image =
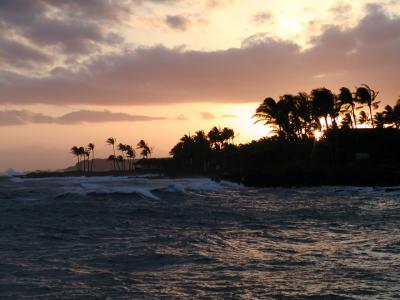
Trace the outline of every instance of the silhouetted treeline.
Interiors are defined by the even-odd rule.
[[[337,94],[326,88],[313,89],[310,94],[301,92],[296,95],[285,94],[277,101],[269,97],[260,104],[254,115],[256,122],[262,122],[273,130],[271,136],[250,143],[237,145],[233,143],[234,133],[232,129],[215,127],[209,132],[199,131],[192,135],[184,135],[171,151],[175,169],[216,175],[250,184],[261,185],[324,184],[372,184],[379,181],[390,184],[400,183],[400,172],[381,166],[385,163],[389,165],[400,164],[400,98],[394,106],[387,105],[383,111],[374,112],[379,108],[378,93],[365,84],[352,91],[343,86]],[[382,160],[380,154],[387,158]],[[370,176],[375,172],[376,176]]]

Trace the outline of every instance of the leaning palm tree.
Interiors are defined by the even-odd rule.
[[[352,117],[353,119],[352,128],[354,123],[354,128],[357,128],[357,122],[355,112],[355,104],[356,100],[353,96],[353,95],[349,89],[345,87],[341,87],[343,88],[340,88],[340,93],[338,96],[338,100],[344,105],[346,109],[351,109]]]
[[[80,152],[78,147],[77,146],[73,146],[70,150],[70,151],[73,155],[77,157],[77,167],[79,171],[80,169]]]
[[[92,154],[92,159],[90,168],[90,172],[93,172],[93,168],[94,158],[95,154],[94,153],[95,145],[93,143],[89,143],[87,147],[90,151]]]
[[[137,149],[141,149],[141,154],[143,158],[146,158],[151,155],[152,151],[152,148],[148,146],[148,145],[144,140],[140,140],[137,145]]]
[[[252,117],[257,119],[254,123],[262,122],[266,125],[273,129],[273,132],[277,134],[278,136],[288,140],[292,139],[293,133],[293,129],[291,124],[289,115],[291,111],[291,106],[288,100],[282,96],[277,103],[273,98],[268,97],[259,106],[256,110],[256,112]]]
[[[361,104],[366,104],[369,108],[369,112],[372,128],[374,128],[374,121],[373,117],[372,108],[377,109],[379,106],[380,101],[376,101],[376,99],[379,93],[379,91],[372,90],[368,85],[364,84],[362,84],[360,88],[359,86],[356,91],[356,97],[357,101]]]
[[[114,170],[116,170],[116,158],[115,147],[116,139],[112,137],[111,137],[106,140],[106,144],[111,145],[113,149],[113,157],[115,158],[113,162],[114,166]],[[119,166],[118,167],[119,169]]]
[[[134,150],[132,146],[128,145],[127,146],[126,155],[129,161],[129,171],[132,171],[133,169],[134,164],[134,160],[136,156],[135,150]]]

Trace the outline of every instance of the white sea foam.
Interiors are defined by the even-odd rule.
[[[154,200],[160,200],[160,198],[155,195],[150,191],[146,189],[140,187],[122,186],[115,186],[107,187],[99,185],[87,183],[80,183],[81,187],[85,190],[86,194],[95,194],[99,195],[106,194],[126,194],[124,195],[135,194],[140,195],[146,198],[148,198]]]
[[[23,178],[17,177],[12,177],[9,179],[11,182],[18,183],[23,183],[25,180]]]
[[[197,179],[199,180],[194,180],[185,188],[190,191],[201,192],[213,192],[217,193],[218,192],[222,192],[224,189],[221,184],[218,183],[208,179]]]

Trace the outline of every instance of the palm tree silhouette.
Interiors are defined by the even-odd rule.
[[[380,91],[375,91],[371,89],[368,85],[364,84],[362,84],[360,88],[359,86],[356,91],[356,97],[357,101],[361,104],[365,104],[369,107],[370,117],[372,128],[374,128],[374,121],[373,117],[372,108],[377,109],[379,106],[380,101],[376,101],[376,97],[378,96],[379,92]]]
[[[353,96],[353,95],[349,89],[345,87],[341,87],[343,88],[340,88],[340,93],[338,96],[339,101],[345,106],[346,106],[346,109],[351,108],[351,110],[353,121],[349,124],[351,124],[351,127],[357,128],[357,122],[355,112],[355,104],[356,100]],[[353,125],[354,123],[354,127]]]
[[[90,154],[91,150],[88,148],[84,148],[84,153],[83,153],[86,159],[87,168],[87,172],[91,171],[90,170]]]
[[[125,170],[125,152],[127,149],[125,144],[119,143],[117,147],[117,148],[121,153],[122,160],[121,161],[122,169]]]
[[[126,151],[126,155],[129,160],[129,171],[133,171],[134,161],[136,155],[135,151],[131,145],[126,145],[127,149]]]
[[[274,130],[272,131],[276,133],[280,136],[286,139],[289,139],[291,135],[291,131],[290,127],[289,116],[290,109],[288,104],[283,97],[277,102],[272,98],[268,98],[264,99],[263,103],[259,105],[253,117],[257,119],[254,123],[262,122],[266,125],[270,126]]]
[[[137,149],[141,149],[140,155],[141,154],[143,158],[147,159],[149,155],[150,156],[152,152],[152,148],[148,146],[148,145],[144,140],[140,140],[137,145]]]
[[[80,151],[78,147],[77,146],[73,146],[70,150],[70,151],[73,155],[77,157],[77,165],[79,171],[80,169]]]
[[[115,155],[109,155],[107,159],[108,160],[112,161],[113,162],[114,170],[115,171],[116,170],[115,163],[116,159]]]
[[[312,105],[312,110],[315,117],[319,119],[319,118],[323,117],[325,121],[326,129],[329,129],[328,116],[335,116],[336,114],[334,99],[335,98],[333,94],[329,89],[325,88],[318,88],[311,91]]]
[[[376,128],[384,128],[385,120],[385,116],[383,112],[377,112],[374,116],[374,122],[376,126]]]
[[[360,111],[359,113],[358,122],[362,125],[367,123],[368,121],[368,117],[365,111]]]
[[[93,143],[89,143],[87,147],[90,151],[92,154],[92,159],[90,168],[90,172],[93,172],[93,168],[94,158],[95,154],[94,153],[95,145]]]
[[[114,159],[113,163],[114,167],[114,170],[116,170],[116,158],[115,147],[116,139],[112,137],[110,137],[106,140],[106,144],[111,145],[113,149],[113,155]],[[119,170],[119,165],[118,168]]]
[[[84,146],[83,148],[82,146],[78,148],[78,151],[79,155],[83,157],[83,172],[87,171],[85,169],[85,151]]]

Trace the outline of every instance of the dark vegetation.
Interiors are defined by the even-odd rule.
[[[255,122],[262,122],[272,129],[272,136],[245,144],[233,145],[234,131],[228,128],[222,129],[215,127],[207,134],[200,130],[193,135],[184,135],[171,151],[176,169],[209,174],[215,178],[225,178],[249,185],[268,186],[295,185],[330,185],[334,184],[351,185],[391,185],[400,184],[400,104],[399,99],[394,107],[387,105],[382,112],[372,113],[379,108],[379,103],[376,99],[379,92],[373,90],[367,85],[362,85],[353,92],[343,86],[337,95],[325,88],[313,89],[310,94],[302,92],[295,95],[285,94],[277,101],[272,98],[266,98],[259,106],[254,115]],[[223,134],[229,131],[230,135]]]
[[[316,88],[309,93],[301,92],[295,95],[285,94],[277,100],[268,97],[258,106],[253,117],[256,122],[261,122],[271,129],[271,136],[244,144],[234,144],[235,132],[230,128],[214,127],[208,132],[200,130],[193,134],[185,134],[170,151],[172,158],[158,159],[151,158],[152,149],[143,139],[138,143],[136,149],[140,151],[141,159],[136,161],[135,147],[117,142],[115,138],[108,138],[105,143],[112,147],[112,153],[107,159],[112,162],[113,170],[101,172],[93,165],[94,145],[90,144],[86,147],[71,147],[71,153],[77,157],[76,170],[59,174],[45,173],[33,173],[28,176],[39,176],[110,175],[129,175],[150,172],[175,176],[202,175],[210,176],[216,180],[227,179],[254,186],[330,185],[400,185],[400,98],[394,106],[387,105],[379,112],[378,92],[364,84],[352,91],[343,86],[337,94],[326,88]]]

